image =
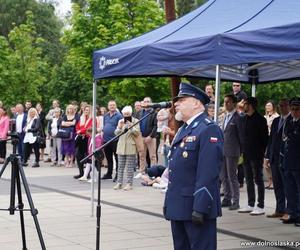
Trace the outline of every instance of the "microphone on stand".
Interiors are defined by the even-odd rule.
[[[155,109],[160,108],[160,109],[164,108],[168,108],[172,107],[172,102],[170,101],[165,102],[153,103],[152,103],[144,105],[141,106],[144,108],[151,108]]]

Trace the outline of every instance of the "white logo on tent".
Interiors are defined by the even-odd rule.
[[[106,57],[102,56],[99,61],[99,68],[100,70],[104,70],[106,66],[114,65],[119,63],[119,58],[110,59],[106,59]]]

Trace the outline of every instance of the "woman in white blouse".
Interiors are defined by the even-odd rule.
[[[278,112],[277,114],[275,103],[272,101],[268,101],[265,106],[265,114],[264,118],[265,117],[267,121],[268,129],[269,134],[270,134],[272,123],[275,118],[279,116]]]
[[[26,125],[24,128],[25,135],[23,143],[24,149],[24,159],[23,166],[27,166],[28,165],[27,161],[29,157],[32,150],[33,148],[35,156],[35,161],[32,167],[39,167],[39,156],[40,158],[39,147],[38,136],[40,132],[41,128],[40,121],[39,119],[37,110],[34,108],[30,108],[28,112],[27,120]]]

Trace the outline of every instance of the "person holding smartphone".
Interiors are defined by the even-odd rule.
[[[139,135],[140,130],[139,123],[132,128],[128,129],[130,126],[138,121],[137,119],[132,117],[132,106],[126,106],[122,109],[122,113],[124,118],[119,120],[115,133],[117,135],[121,133],[126,130],[129,130],[119,138],[117,146],[118,164],[119,162],[118,168],[117,183],[114,187],[115,190],[121,189],[123,185],[123,176],[126,167],[127,170],[127,183],[123,189],[127,191],[132,189],[134,170],[136,163],[136,158],[137,150],[135,141],[135,137]]]

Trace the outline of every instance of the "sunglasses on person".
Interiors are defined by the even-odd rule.
[[[240,85],[235,85],[234,83],[233,87],[240,87]]]

